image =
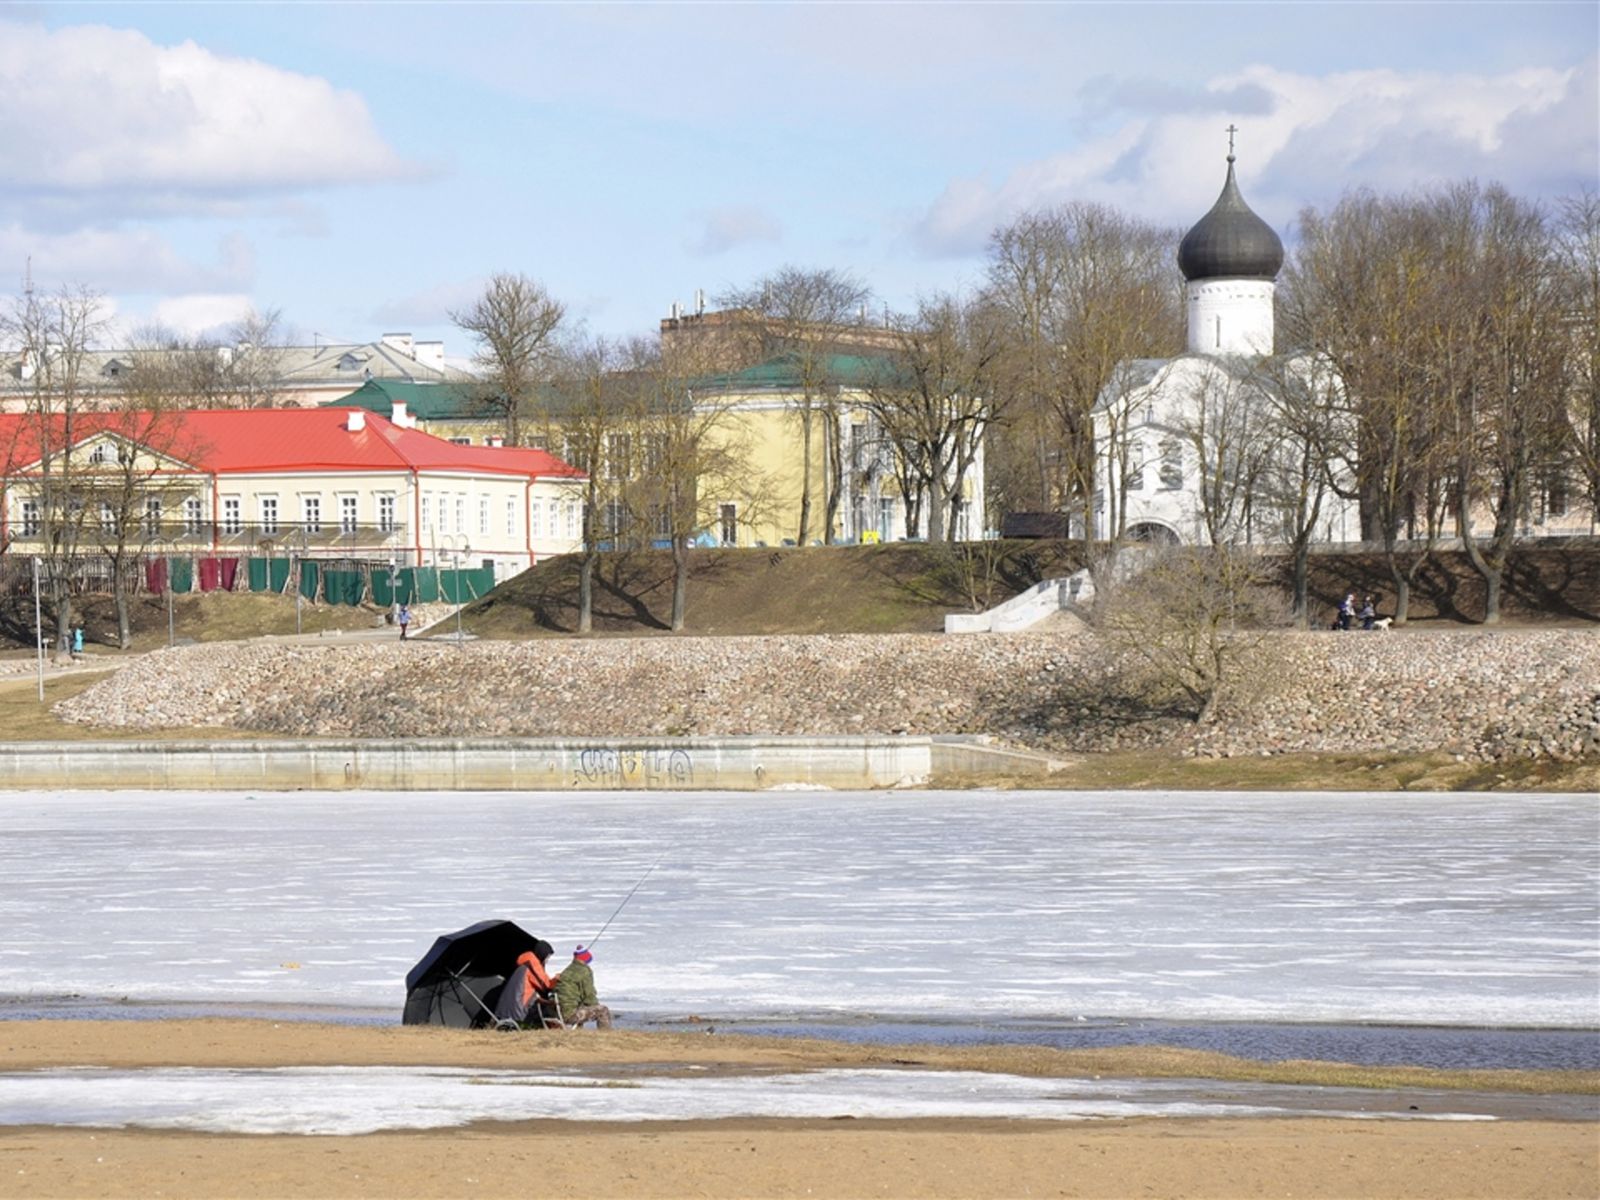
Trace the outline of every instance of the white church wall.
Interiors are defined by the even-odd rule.
[[[1260,280],[1227,279],[1189,282],[1187,286],[1187,350],[1194,354],[1268,355],[1274,350],[1274,283]]]

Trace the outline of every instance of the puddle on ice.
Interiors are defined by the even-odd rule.
[[[1495,1120],[1485,1097],[1429,1092],[1399,1097],[1357,1090],[1170,1080],[1043,1079],[1001,1074],[880,1069],[722,1075],[667,1072],[650,1068],[592,1073],[437,1068],[321,1067],[261,1069],[76,1069],[0,1074],[0,1125],[158,1128],[227,1133],[333,1135],[458,1126],[477,1121],[569,1120],[619,1122],[740,1118],[974,1119],[1081,1120],[1100,1118],[1317,1116],[1366,1119]]]

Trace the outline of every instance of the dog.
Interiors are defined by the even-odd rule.
[[[1372,626],[1373,630],[1377,631],[1386,632],[1390,631],[1393,621],[1393,617],[1382,617],[1374,620]]]

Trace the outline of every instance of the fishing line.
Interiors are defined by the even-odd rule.
[[[608,927],[616,918],[649,876],[665,858],[673,847],[669,846],[640,878],[602,926],[599,932],[584,945],[588,948],[592,948],[599,940]]]

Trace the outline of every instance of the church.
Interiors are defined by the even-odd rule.
[[[1185,279],[1186,352],[1175,358],[1123,362],[1099,397],[1094,414],[1097,482],[1091,517],[1093,538],[1191,544],[1226,542],[1275,543],[1289,540],[1289,527],[1309,514],[1302,478],[1312,487],[1323,472],[1301,470],[1292,444],[1265,435],[1284,426],[1270,400],[1288,390],[1304,396],[1332,381],[1318,380],[1306,356],[1275,357],[1273,296],[1285,253],[1278,234],[1246,204],[1238,186],[1231,144],[1224,186],[1214,206],[1181,240],[1176,262]],[[1320,492],[1312,540],[1332,543],[1360,539],[1357,505],[1324,487]]]

